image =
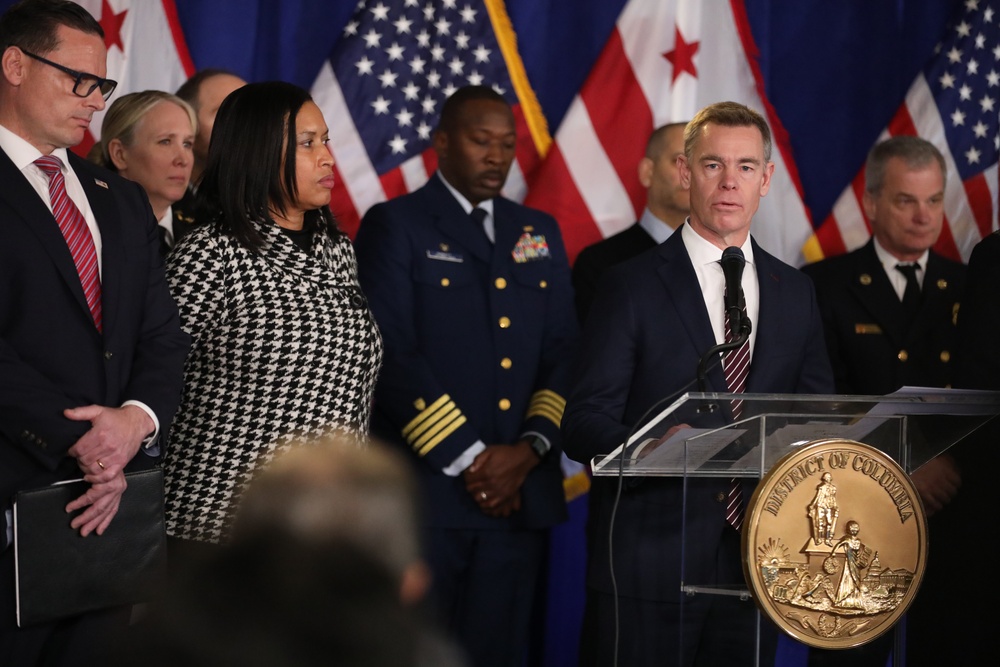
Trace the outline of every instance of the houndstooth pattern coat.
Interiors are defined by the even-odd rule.
[[[180,409],[171,427],[164,461],[167,533],[177,538],[218,543],[226,538],[241,494],[255,473],[294,439],[311,439],[339,432],[359,438],[367,433],[372,395],[382,356],[382,341],[358,283],[356,262],[351,243],[345,235],[316,231],[310,253],[303,252],[272,223],[257,225],[266,243],[258,256],[231,239],[205,226],[191,232],[169,257],[167,272],[170,288],[180,310],[183,329],[192,336]]]

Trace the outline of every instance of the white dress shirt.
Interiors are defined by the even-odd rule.
[[[682,238],[700,285],[717,344],[724,342],[725,312],[725,278],[721,263],[722,250],[699,235],[687,222],[681,229]],[[759,284],[754,262],[752,245],[749,236],[741,247],[746,263],[742,276],[742,282],[747,314],[753,326],[749,340],[751,360],[754,351],[759,311]]]
[[[874,239],[875,252],[885,271],[888,278],[900,301],[902,301],[905,291],[907,281],[905,275],[895,268],[898,264],[917,264],[919,269],[916,273],[918,283],[922,289],[930,251],[925,250],[921,257],[914,262],[903,262],[892,255],[879,244],[878,239]]]
[[[668,224],[657,217],[647,208],[645,208],[639,222],[640,227],[646,231],[653,239],[657,245],[661,244],[671,236],[674,230]]]

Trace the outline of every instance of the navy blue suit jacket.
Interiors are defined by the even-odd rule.
[[[64,409],[92,404],[117,407],[127,400],[138,400],[149,406],[160,420],[161,434],[166,432],[180,399],[183,364],[190,341],[180,328],[177,310],[165,283],[157,226],[142,187],[70,154],[70,164],[80,179],[102,234],[102,278],[103,334],[95,329],[70,252],[51,212],[6,154],[0,151],[0,268],[0,424],[0,507],[5,506],[15,491],[82,476],[78,466],[65,452],[91,427],[88,422],[73,422],[62,415]],[[152,464],[151,458],[140,452],[133,464]]]
[[[697,390],[695,378],[700,357],[716,342],[698,281],[679,230],[659,246],[610,270],[596,299],[582,337],[576,382],[563,420],[564,446],[569,456],[583,463],[615,449],[649,408],[662,399]],[[810,281],[799,271],[779,261],[752,242],[760,294],[756,341],[746,386],[747,393],[832,393],[833,385],[816,298]],[[682,485],[679,479],[647,479],[627,486],[620,500],[615,528],[615,569],[620,595],[661,601],[680,600]],[[688,583],[713,583],[717,546],[723,530],[733,530],[724,521],[726,479],[696,481],[689,486],[687,539],[696,544],[686,570]],[[590,550],[588,585],[612,593],[608,568],[607,537],[617,480],[595,477],[591,495],[588,541]],[[707,374],[707,391],[727,392],[721,364],[714,364]],[[684,420],[694,426],[708,426],[692,415]]]
[[[559,425],[568,388],[571,350],[577,335],[567,259],[557,224],[550,216],[499,197],[494,199],[495,242],[492,246],[436,175],[415,192],[372,207],[363,218],[355,243],[360,281],[385,342],[385,353],[373,407],[372,432],[381,439],[397,444],[413,454],[429,497],[427,512],[430,526],[460,528],[547,527],[565,518],[565,505],[561,482]],[[485,516],[466,491],[463,478],[447,476],[441,471],[477,440],[490,444],[514,444],[526,432],[538,432],[550,440],[554,450],[529,474],[522,488],[522,509],[507,520]],[[545,240],[549,254],[515,262],[512,252],[526,237]]]
[[[624,230],[585,248],[577,256],[572,268],[572,277],[575,296],[575,302],[579,321],[584,324],[604,273],[611,267],[620,263],[656,246],[656,240],[637,222]]]

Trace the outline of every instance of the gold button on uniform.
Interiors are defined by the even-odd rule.
[[[449,286],[451,281],[447,278],[442,278],[440,284],[445,287]]]
[[[505,357],[500,360],[500,365],[504,370],[512,368],[512,359]]]
[[[500,290],[505,289],[507,285],[507,281],[502,277],[498,277],[495,281],[495,287]]]
[[[950,362],[950,352],[947,350],[945,350],[940,353],[940,358],[941,362],[946,363]]]
[[[539,287],[543,289],[546,288],[548,284],[546,280],[541,280],[539,283]]]
[[[509,328],[511,324],[511,320],[505,316],[498,319],[498,323],[501,329],[505,329]]]
[[[900,350],[897,356],[898,360],[902,362],[906,362],[908,359],[908,354],[907,350],[903,349],[905,350]]]
[[[511,405],[510,400],[504,398],[499,400],[498,406],[501,411],[505,411],[509,410]]]

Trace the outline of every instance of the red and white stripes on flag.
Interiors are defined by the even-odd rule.
[[[105,33],[105,44],[108,50],[107,65],[107,78],[118,81],[118,86],[108,104],[121,95],[151,89],[173,92],[195,71],[186,44],[173,0],[75,0],[98,20]],[[84,155],[100,134],[100,127],[106,110],[94,115],[91,125],[91,136],[73,150]]]
[[[946,161],[945,224],[935,250],[953,259],[967,261],[975,244],[998,226],[998,155],[1000,151],[1000,14],[984,2],[969,1],[946,31],[931,60],[913,83],[903,103],[878,140],[899,135],[915,135],[925,138],[941,150]],[[843,192],[806,251],[810,259],[839,254],[865,244],[871,230],[863,211],[864,167]]]
[[[790,149],[779,120],[761,95],[762,79],[753,61],[755,49],[741,0],[631,0],[625,7],[606,46],[555,135],[555,144],[538,170],[529,175],[525,203],[553,214],[561,225],[569,253],[573,258],[582,248],[632,224],[642,212],[645,195],[636,171],[649,135],[659,124],[688,121],[699,109],[711,103],[729,100],[740,102],[766,115],[775,137],[772,159],[777,165],[771,188],[754,220],[751,231],[762,246],[792,265],[803,263],[802,248],[813,232],[790,156]]]

